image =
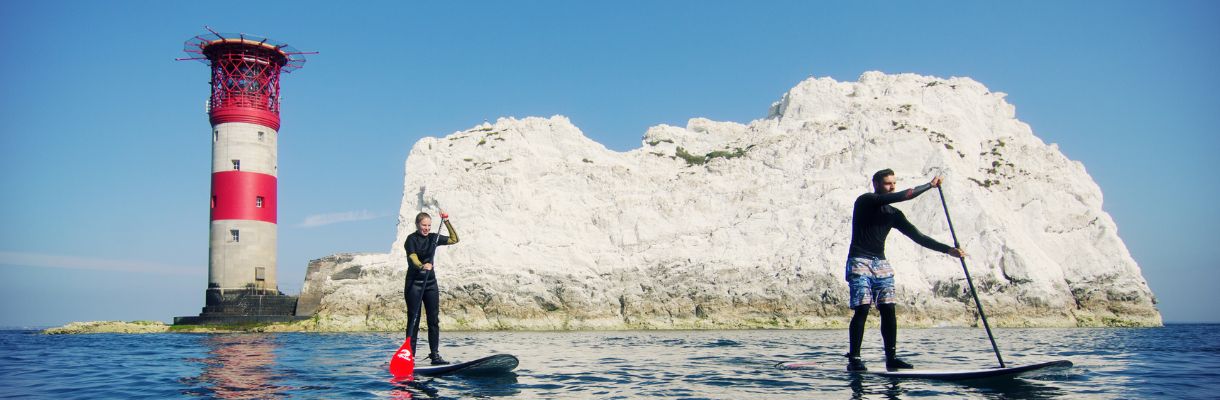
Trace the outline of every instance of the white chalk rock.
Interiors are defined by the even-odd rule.
[[[406,323],[403,294],[406,260],[402,244],[420,210],[436,216],[438,204],[449,212],[462,242],[439,250],[436,269],[442,293],[443,329],[586,329],[844,327],[849,313],[844,270],[854,198],[869,190],[873,171],[894,168],[901,190],[924,183],[937,174],[946,176],[945,195],[980,298],[993,326],[1146,326],[1162,324],[1153,295],[1102,205],[1102,193],[1081,165],[1040,140],[999,94],[970,79],[867,72],[855,83],[822,78],[803,81],[772,105],[766,118],[743,124],[695,118],[684,127],[661,125],[648,129],[639,149],[617,153],[589,139],[565,117],[502,119],[440,138],[422,138],[408,155],[397,234],[388,254],[340,254],[311,262],[299,306],[320,330],[400,330]],[[960,326],[977,324],[977,313],[958,260],[920,247],[894,230],[886,252],[896,270],[900,318],[905,326]],[[945,243],[953,243],[936,190],[897,205],[922,232]]]

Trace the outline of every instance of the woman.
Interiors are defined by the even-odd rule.
[[[417,230],[408,236],[404,243],[409,265],[404,292],[408,310],[407,336],[411,338],[411,354],[415,355],[421,299],[426,312],[428,329],[430,353],[428,357],[433,365],[450,364],[438,354],[439,342],[439,291],[433,268],[433,260],[437,246],[458,244],[458,236],[448,220],[448,215],[441,209],[440,216],[448,232],[448,236],[430,232],[432,227],[432,220],[429,214],[422,212],[418,214],[415,219]]]

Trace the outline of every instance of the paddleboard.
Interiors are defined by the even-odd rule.
[[[1014,378],[1035,372],[1058,369],[1065,369],[1073,365],[1070,361],[1064,360],[1055,361],[1012,367],[969,370],[924,370],[914,369],[891,371],[868,371],[864,373],[893,378],[944,380],[966,380],[981,379]]]
[[[446,365],[426,366],[418,364],[413,373],[418,376],[466,375],[477,376],[485,376],[498,375],[510,372],[516,368],[519,364],[517,357],[507,354],[497,354],[470,361],[455,363]]]
[[[1067,360],[1053,361],[1014,367],[965,370],[931,370],[911,369],[891,371],[881,370],[871,370],[852,373],[866,374],[899,379],[957,380],[996,379],[1009,379],[1037,372],[1043,372],[1052,370],[1070,368],[1073,364]],[[813,362],[805,361],[777,363],[777,368],[784,369],[823,369]]]

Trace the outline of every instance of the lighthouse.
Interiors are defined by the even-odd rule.
[[[208,28],[208,32],[188,39],[183,50],[190,56],[178,60],[199,60],[210,67],[210,93],[206,108],[210,123],[211,163],[210,219],[208,279],[203,310],[199,317],[177,317],[174,324],[197,324],[289,321],[294,319],[296,297],[284,295],[277,287],[277,210],[278,148],[280,124],[280,79],[282,73],[289,73],[303,67],[305,53],[267,38],[246,34],[219,33]]]

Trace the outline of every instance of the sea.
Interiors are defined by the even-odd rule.
[[[421,378],[410,382],[394,382],[387,370],[390,357],[402,341],[402,333],[348,333],[114,334],[45,335],[35,330],[0,330],[0,398],[81,399],[167,399],[171,398],[436,399],[510,398],[531,399],[634,399],[638,398],[727,399],[1220,399],[1220,324],[1172,324],[1156,328],[994,329],[1001,356],[1010,367],[1066,359],[1075,366],[1009,380],[973,382],[902,380],[845,372],[847,330],[710,330],[694,331],[444,332],[441,354],[449,360],[468,360],[497,353],[515,354],[521,361],[516,371],[498,376]],[[982,328],[899,329],[900,356],[922,369],[972,369],[997,367],[997,358]],[[865,338],[863,357],[871,369],[884,369],[880,334],[872,327]],[[775,365],[795,360],[811,364],[811,369],[785,370]]]

